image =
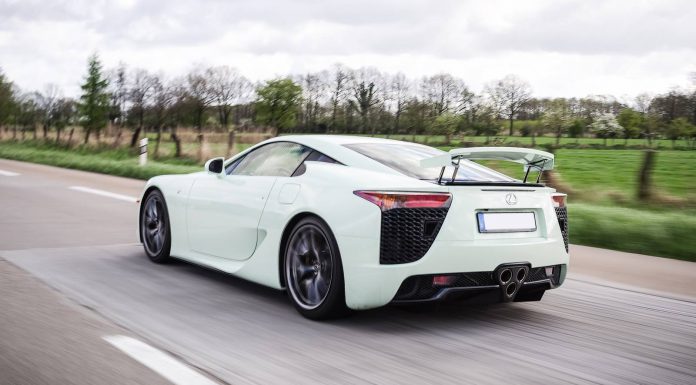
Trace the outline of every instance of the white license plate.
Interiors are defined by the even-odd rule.
[[[478,225],[480,233],[496,233],[519,232],[531,232],[536,231],[536,222],[534,212],[478,212],[477,217]]]

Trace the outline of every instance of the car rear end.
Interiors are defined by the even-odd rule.
[[[414,229],[411,233],[395,230],[398,226],[389,225],[390,212],[383,213],[381,242],[385,253],[380,254],[380,263],[408,264],[412,267],[411,274],[403,280],[393,299],[394,302],[415,302],[452,299],[473,299],[488,302],[539,299],[544,290],[555,288],[562,283],[568,261],[567,240],[567,220],[564,214],[565,206],[556,208],[565,199],[555,198],[550,188],[512,188],[468,186],[450,188],[452,200],[449,208],[439,208],[440,212],[446,210],[437,234],[419,233],[417,219],[411,224],[399,223],[400,227]],[[413,242],[405,238],[418,239],[428,248],[425,252],[408,250]],[[408,258],[386,259],[382,256],[408,256]],[[401,212],[400,217],[410,217]]]
[[[433,191],[410,192],[370,190],[355,191],[357,196],[374,205],[379,211],[379,238],[374,242],[364,240],[357,248],[345,250],[359,260],[347,281],[346,299],[350,307],[359,308],[379,306],[388,303],[415,303],[450,300],[462,300],[483,303],[539,300],[545,291],[560,286],[564,280],[569,259],[566,196],[538,183],[525,184],[504,176],[497,180],[479,165],[461,163],[464,174],[469,173],[468,180],[433,181]],[[369,258],[373,251],[380,256],[378,262]]]

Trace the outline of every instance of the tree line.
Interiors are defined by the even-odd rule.
[[[15,138],[31,133],[35,139],[54,130],[57,143],[67,134],[70,144],[76,126],[82,127],[84,144],[94,135],[99,140],[106,126],[115,134],[114,145],[126,143],[134,147],[145,131],[157,133],[157,149],[164,132],[169,133],[179,157],[182,153],[178,129],[182,127],[193,128],[202,145],[206,131],[227,132],[229,154],[234,151],[236,132],[252,130],[270,131],[275,135],[292,132],[311,133],[390,135],[442,135],[447,143],[457,134],[484,136],[516,135],[534,138],[544,135],[554,135],[558,144],[562,138],[593,136],[606,139],[644,138],[649,147],[655,138],[686,139],[693,145],[696,140],[696,87],[676,89],[657,95],[642,94],[629,101],[620,101],[611,96],[590,96],[582,98],[538,98],[533,96],[530,84],[514,74],[488,83],[479,94],[471,90],[463,80],[445,72],[413,80],[401,73],[389,74],[370,67],[352,69],[339,64],[327,70],[278,78],[255,83],[230,66],[196,67],[183,76],[168,78],[161,74],[120,64],[116,68],[104,69],[97,55],[89,57],[80,99],[65,97],[55,85],[47,84],[42,91],[23,92],[0,72],[0,125]],[[696,74],[691,85],[696,86]]]

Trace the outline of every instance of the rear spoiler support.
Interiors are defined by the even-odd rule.
[[[527,183],[527,178],[528,180],[529,173],[532,168],[536,168],[539,172],[537,176],[536,183],[539,183],[542,173],[544,169],[544,165],[547,160],[548,159],[544,159],[540,161],[541,165],[539,166],[537,161],[535,164],[529,164],[525,166],[526,169],[524,178],[523,183]],[[444,169],[443,167],[443,171],[444,173]]]
[[[554,165],[554,155],[550,153],[538,150],[532,149],[512,147],[474,147],[470,148],[463,148],[453,149],[444,154],[428,158],[422,159],[420,163],[421,167],[441,167],[440,175],[437,181],[441,185],[443,178],[445,169],[449,166],[454,166],[455,168],[450,181],[454,182],[458,171],[461,159],[476,160],[503,160],[523,164],[525,172],[524,183],[528,180],[530,169],[534,168],[539,171],[537,178],[537,184],[539,182],[542,172],[553,169]]]

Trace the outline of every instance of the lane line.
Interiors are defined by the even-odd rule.
[[[1,170],[0,171],[0,175],[5,176],[16,176],[21,175],[18,173],[9,171]]]
[[[102,190],[96,189],[80,186],[70,186],[69,189],[102,196],[108,197],[133,203],[137,202],[137,198],[131,196],[114,193]]]
[[[114,335],[112,336],[104,336],[103,339],[129,356],[162,376],[164,378],[177,385],[218,385],[204,376],[165,353],[145,343],[131,337],[120,335]]]

